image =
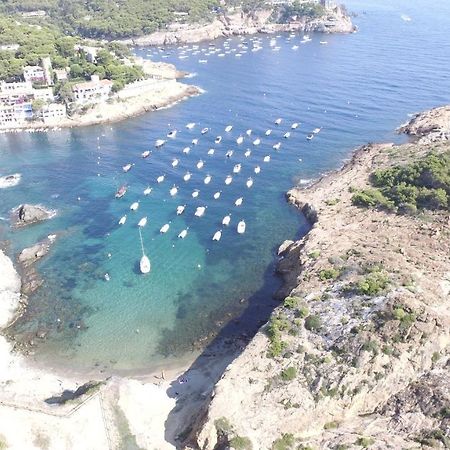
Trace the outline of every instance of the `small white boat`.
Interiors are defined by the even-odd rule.
[[[253,141],[253,145],[257,146],[257,144],[258,146],[261,142],[260,138],[258,138]]]
[[[249,157],[251,155],[251,151],[252,150],[248,149],[247,150],[244,154],[245,157]]]
[[[132,164],[131,163],[124,165],[122,168],[124,172],[128,172],[132,167]]]
[[[266,129],[265,135],[267,136],[271,135],[272,131],[273,130],[269,129],[267,131]]]
[[[320,45],[326,45],[329,43],[326,41],[320,41]]]
[[[261,168],[258,166],[257,165],[254,169],[255,174],[259,174],[261,172]]]
[[[221,195],[221,191],[217,191],[219,192],[214,193],[213,197],[215,198],[213,199],[219,199]]]
[[[215,139],[215,143],[218,144],[220,144],[222,140],[222,136],[217,136]]]
[[[241,220],[238,224],[237,228],[237,232],[240,234],[241,234],[245,233],[246,227],[245,221]]]
[[[107,273],[105,273],[104,278],[106,281],[110,281],[110,275]]]
[[[125,224],[125,223],[127,219],[127,215],[125,215],[121,217],[119,221],[119,225],[121,225]]]
[[[141,153],[142,158],[146,158],[151,155],[149,154],[151,153],[150,150],[147,150]]]
[[[167,223],[161,227],[160,232],[160,233],[164,233],[163,234],[167,232],[169,229],[170,228],[170,224],[168,223]]]
[[[197,166],[197,169],[199,169],[203,168],[204,164],[204,161],[200,160],[200,162],[199,160],[196,166]]]
[[[178,192],[178,188],[175,186],[173,186],[170,190],[169,192],[171,196],[175,196]]]
[[[290,132],[286,132],[283,136],[285,139],[289,138],[291,134]]]
[[[277,118],[274,123],[277,125],[280,125],[282,121],[282,119],[281,118]]]
[[[230,175],[228,175],[225,180],[225,184],[227,185],[231,184],[232,180],[232,176]]]
[[[189,181],[192,175],[190,172],[187,172],[183,177],[184,181]]]
[[[142,274],[145,274],[150,272],[151,268],[151,264],[149,259],[144,253],[140,260],[140,270]]]
[[[192,145],[197,145],[199,140],[196,138],[195,137],[192,141]]]
[[[218,232],[217,230],[213,236],[212,240],[215,241],[220,241],[222,233],[221,229],[220,231],[219,229]]]
[[[321,127],[319,128],[315,128],[312,133],[315,134],[316,134],[320,133],[321,129]]]
[[[222,223],[224,226],[228,226],[230,223],[231,219],[231,215],[229,215],[231,214],[227,215],[223,218]]]
[[[251,177],[247,179],[246,184],[247,188],[251,188],[254,182],[252,178]]]
[[[246,132],[247,136],[250,136],[252,134],[252,130],[250,129],[249,128]]]
[[[216,150],[212,148],[208,150],[207,154],[211,156],[214,155],[215,151]]]
[[[312,140],[314,138],[314,134],[312,133],[308,135],[306,139],[308,140]]]
[[[266,155],[263,159],[263,162],[270,162],[270,158],[271,159],[270,155]]]
[[[234,128],[233,127],[232,125],[228,125],[227,127],[226,125],[225,132],[232,132],[230,131]]]
[[[233,150],[229,150],[227,151],[225,156],[228,158],[232,158],[231,157],[233,154]]]
[[[187,235],[188,231],[187,229],[183,229],[178,235],[178,236],[180,239],[184,239]]]
[[[204,179],[204,184],[209,184],[211,181],[212,177],[209,175],[207,175]]]
[[[172,162],[172,167],[176,167],[179,163],[179,160],[178,159],[174,159]]]
[[[281,142],[279,142],[273,145],[273,149],[278,150],[281,148]]]
[[[185,212],[186,205],[179,205],[177,208],[177,215],[179,215],[183,214],[184,210]]]
[[[209,129],[209,128],[206,127],[201,130],[201,134],[203,135],[207,133],[208,133]]]
[[[300,123],[294,123],[291,125],[291,129],[293,129],[293,130],[298,128],[299,124]]]
[[[192,195],[193,198],[197,198],[199,195],[199,190],[194,190],[191,195]]]
[[[117,199],[121,198],[126,194],[127,190],[127,185],[122,185],[117,191],[115,195],[116,200]]]
[[[155,143],[155,147],[158,148],[162,147],[166,142],[164,139],[157,139]]]
[[[190,147],[186,147],[183,149],[183,153],[185,154],[188,154],[190,151]]]
[[[298,50],[299,46],[298,45],[294,45],[290,48],[292,48],[292,50]]]
[[[175,138],[177,134],[177,130],[173,130],[171,131],[167,134],[168,139],[169,138],[175,139],[173,138]]]
[[[195,212],[195,216],[200,217],[202,217],[204,214],[206,210],[206,207],[204,206],[200,206],[202,207],[197,207],[196,211]]]
[[[135,211],[139,208],[139,201],[132,203],[130,207],[130,210]]]
[[[237,206],[241,206],[243,202],[243,197],[239,197],[241,198],[236,199],[235,204]]]
[[[239,145],[243,143],[244,139],[244,137],[243,136],[239,136],[236,140],[236,143]]]
[[[196,123],[192,122],[193,123],[188,123],[186,126],[187,129],[193,129],[195,127]]]
[[[157,183],[162,183],[164,181],[165,177],[164,175],[160,175],[162,176],[158,176],[157,179]]]
[[[147,217],[143,217],[143,219],[142,217],[138,223],[138,226],[141,227],[142,227],[146,226],[147,222]]]
[[[237,173],[236,174],[240,172],[241,170],[241,164],[236,164],[233,169],[233,173]]]
[[[148,195],[152,192],[152,188],[148,186],[145,190],[144,188],[143,194],[146,196]]]

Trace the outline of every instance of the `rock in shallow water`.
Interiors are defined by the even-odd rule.
[[[41,205],[37,205],[23,204],[13,210],[13,218],[16,226],[23,226],[52,218],[55,214],[54,211],[48,210]]]

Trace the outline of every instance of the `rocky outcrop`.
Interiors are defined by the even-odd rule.
[[[21,296],[20,292],[21,288],[21,282],[20,278],[15,270],[11,260],[0,250],[0,329],[7,326],[14,316],[21,300]]]
[[[30,247],[24,249],[19,253],[18,259],[24,268],[28,267],[44,256],[48,253],[50,249],[50,245],[54,242],[56,236],[51,234],[48,238]]]
[[[19,206],[13,210],[13,221],[16,226],[24,226],[35,223],[50,219],[55,216],[55,212],[47,209],[40,205],[24,204]]]
[[[7,188],[15,186],[20,183],[21,178],[21,174],[17,173],[13,174],[12,174],[4,176],[0,176],[0,188]]]

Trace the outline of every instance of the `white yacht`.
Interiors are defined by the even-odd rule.
[[[241,164],[236,164],[233,169],[233,173],[237,174],[238,173],[241,171]]]
[[[237,232],[240,234],[241,234],[245,233],[246,227],[245,221],[243,220],[241,220],[238,224],[237,228]]]
[[[142,227],[146,226],[147,222],[147,217],[143,217],[143,219],[142,217],[138,223],[138,226],[141,227]]]
[[[167,223],[161,227],[160,232],[160,233],[164,234],[165,233],[169,230],[170,226],[170,225],[171,224]]]
[[[202,217],[204,214],[206,210],[206,207],[204,206],[200,206],[202,207],[197,207],[196,211],[195,212],[195,216],[200,217]]]
[[[135,211],[139,208],[139,201],[135,202],[130,205],[130,210]]]
[[[252,178],[251,177],[247,179],[246,184],[247,188],[251,188],[253,184],[254,183]]]
[[[183,177],[184,181],[189,181],[192,175],[190,172],[187,172]]]
[[[179,238],[184,239],[186,236],[188,232],[188,230],[187,229],[183,229],[178,235]]]
[[[228,226],[230,223],[231,219],[231,215],[227,215],[223,218],[222,223],[224,226]]]
[[[125,215],[121,217],[119,221],[120,226],[121,225],[125,224],[125,223],[127,219],[127,215]]]
[[[143,193],[145,196],[149,195],[152,191],[152,189],[149,185],[148,187],[144,189]]]
[[[179,215],[183,214],[184,211],[186,207],[186,205],[179,205],[177,208],[177,215]]]
[[[212,240],[215,241],[220,241],[222,233],[221,229],[220,231],[219,229],[218,232],[217,230],[213,236]]]
[[[155,143],[155,147],[158,148],[162,147],[166,142],[164,139],[157,139]]]

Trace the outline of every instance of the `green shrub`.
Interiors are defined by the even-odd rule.
[[[271,450],[291,450],[295,444],[295,439],[293,435],[289,433],[285,433],[287,434],[284,434],[279,438],[274,441],[272,445]]]
[[[214,424],[217,431],[221,433],[226,435],[230,433],[232,430],[232,426],[226,417],[220,417],[214,421]]]
[[[297,377],[297,370],[295,367],[291,366],[282,371],[281,374],[281,379],[286,382],[291,381]]]
[[[325,423],[323,428],[325,429],[325,430],[338,428],[339,424],[340,423],[336,421],[333,421]]]
[[[371,352],[376,355],[377,353],[378,355],[378,345],[376,341],[370,340],[364,343],[362,347],[362,350],[366,351]]]
[[[338,278],[341,274],[341,270],[336,268],[331,268],[323,269],[319,272],[319,276],[320,280],[324,281],[327,280],[334,280]]]
[[[230,444],[234,449],[239,450],[252,450],[253,447],[251,442],[249,438],[246,437],[236,436],[230,440]]]
[[[333,199],[329,199],[325,201],[325,204],[328,206],[333,206],[339,203],[340,201],[340,199],[339,198],[335,198]]]
[[[319,331],[322,326],[321,320],[319,316],[315,315],[309,315],[305,320],[305,328],[310,331]]]
[[[373,438],[364,437],[360,437],[356,440],[355,444],[364,448],[367,448],[371,446],[375,441]]]
[[[304,306],[301,306],[297,309],[296,314],[297,317],[303,318],[309,315],[309,309],[306,305],[302,305]]]
[[[287,308],[291,309],[295,308],[298,304],[299,300],[297,297],[292,297],[290,296],[285,298],[283,305]]]
[[[314,250],[309,253],[308,252],[308,257],[310,257],[312,259],[317,259],[320,255],[321,254],[320,250]]]
[[[364,190],[359,190],[354,193],[351,199],[353,205],[361,207],[365,207],[381,209],[385,209],[391,211],[395,210],[395,204],[387,199],[380,190],[376,189],[366,189]]]
[[[361,280],[356,284],[356,292],[361,295],[365,295],[374,296],[382,293],[386,289],[390,282],[388,276],[383,272],[375,272],[371,273]]]

